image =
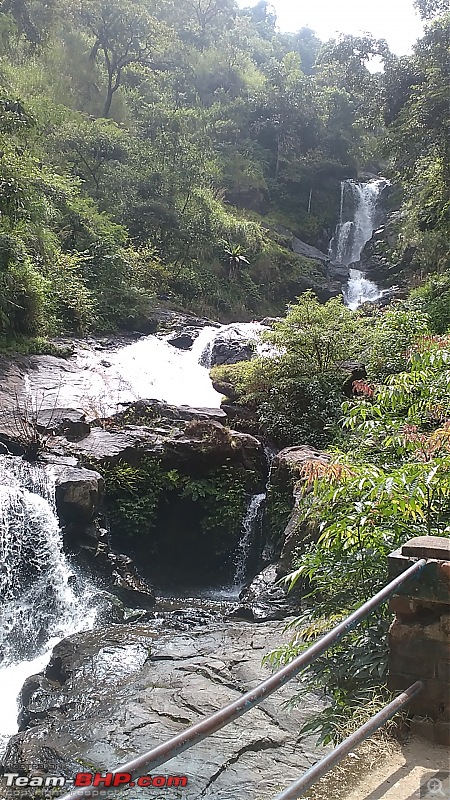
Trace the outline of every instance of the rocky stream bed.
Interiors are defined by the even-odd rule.
[[[230,427],[218,393],[211,386],[207,368],[212,362],[252,357],[254,350],[239,325],[222,331],[208,321],[166,317],[158,337],[152,334],[73,342],[70,355],[2,358],[0,365],[0,441],[5,451],[1,465],[7,486],[3,502],[6,560],[13,556],[17,536],[57,566],[56,572],[30,560],[17,579],[5,585],[11,613],[27,614],[28,624],[33,625],[30,584],[38,606],[48,606],[34,649],[13,632],[17,656],[0,665],[0,676],[27,676],[20,697],[19,731],[10,738],[1,758],[2,770],[26,775],[64,774],[69,778],[82,767],[106,771],[146,750],[230,702],[270,673],[261,658],[285,639],[284,620],[294,613],[299,601],[276,582],[289,568],[294,525],[275,536],[271,516],[284,500],[284,524],[295,505],[293,464],[324,455],[296,447],[277,455],[270,466],[261,440]],[[298,736],[302,725],[319,706],[318,698],[308,697],[291,713],[283,705],[296,688],[288,686],[260,707],[170,763],[170,773],[188,776],[187,798],[265,800],[318,757],[312,741]],[[148,529],[139,523],[137,532],[125,530],[136,506],[123,516],[119,505],[130,498],[115,493],[124,475],[146,480],[143,496],[154,498],[147,511]],[[20,457],[45,444],[36,464],[27,467]],[[45,512],[37,535],[33,521],[43,503]],[[48,549],[47,526],[53,530],[52,549]],[[188,404],[196,396],[198,408]]]

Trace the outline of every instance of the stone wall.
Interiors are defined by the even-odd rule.
[[[417,578],[407,582],[391,600],[391,609],[396,615],[389,632],[389,688],[393,691],[404,690],[418,680],[424,681],[424,689],[410,704],[408,708],[413,717],[413,731],[443,745],[450,745],[450,539],[438,537],[419,537],[412,540],[390,556],[389,568],[392,579],[402,573],[418,559],[425,558],[429,561]]]

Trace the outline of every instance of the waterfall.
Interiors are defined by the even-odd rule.
[[[247,576],[247,568],[248,558],[250,553],[257,522],[258,522],[260,509],[266,497],[266,493],[261,493],[251,497],[242,525],[242,534],[235,556],[235,571],[233,581],[233,586],[240,586],[244,583]]]
[[[63,552],[62,533],[59,526],[54,505],[55,489],[51,471],[40,465],[32,465],[14,457],[0,456],[0,695],[2,699],[2,714],[0,720],[0,753],[8,738],[17,731],[17,696],[26,677],[44,666],[54,645],[62,638],[73,633],[93,626],[97,615],[95,597],[99,593],[84,580],[79,579],[71,568]]]
[[[329,253],[330,257],[340,264],[348,267],[359,262],[362,253],[365,246],[382,220],[382,210],[380,206],[380,196],[382,192],[389,184],[386,179],[382,178],[363,183],[359,183],[352,180],[345,180],[341,184],[340,220],[333,238],[330,243]],[[365,278],[364,273],[357,269],[350,269],[350,277],[344,293],[346,305],[353,310],[363,303],[368,301],[372,302],[381,297],[382,293],[374,283]]]
[[[200,366],[209,370],[211,366],[211,358],[212,350],[217,333],[217,327],[207,326],[202,329],[194,342],[191,352],[193,358]]]

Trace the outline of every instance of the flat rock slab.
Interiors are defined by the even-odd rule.
[[[88,764],[90,769],[109,770],[154,747],[237,698],[270,674],[269,668],[261,665],[261,657],[287,639],[282,623],[265,623],[257,626],[242,622],[230,621],[191,632],[158,634],[150,623],[111,627],[102,631],[76,635],[58,644],[45,676],[28,679],[23,692],[26,719],[30,727],[12,739],[3,766],[9,771],[47,769],[56,762],[69,776],[77,763]],[[211,800],[269,800],[323,754],[311,737],[299,739],[300,728],[320,706],[318,699],[310,695],[303,697],[300,707],[289,713],[283,705],[299,685],[295,680],[258,707],[188,751],[155,770],[152,774],[187,775],[189,784],[181,796],[187,799],[207,798]],[[164,797],[173,800],[180,799],[180,790],[164,789]],[[129,790],[126,797],[138,799],[137,791]]]

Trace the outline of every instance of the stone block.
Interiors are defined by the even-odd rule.
[[[410,540],[402,546],[401,550],[402,556],[410,556],[416,558],[420,558],[433,559],[450,562],[450,539],[446,537],[426,536],[416,537]]]
[[[450,721],[450,701],[448,681],[433,679],[424,679],[425,686],[423,691],[410,702],[407,708],[410,713],[429,718],[435,721]],[[395,673],[390,672],[388,678],[388,687],[391,691],[396,692],[403,691],[419,679],[418,675]]]
[[[450,722],[434,722],[431,720],[427,719],[413,718],[411,725],[411,729],[412,733],[425,739],[445,747],[450,747]]]
[[[420,573],[410,579],[396,591],[396,595],[409,597],[421,602],[445,604],[450,605],[450,563],[446,566],[447,562],[429,558],[427,563]],[[404,555],[404,548],[408,553],[412,550],[406,546],[392,553],[388,558],[389,574],[391,579],[399,576],[418,561],[419,556]],[[427,539],[434,537],[418,537]]]
[[[389,670],[393,673],[400,673],[414,674],[417,679],[423,680],[433,678],[448,681],[450,676],[450,654],[447,646],[443,643],[439,643],[431,649],[427,649],[423,648],[423,642],[417,642],[411,641],[407,647],[390,643],[389,654]]]
[[[397,617],[403,620],[409,619],[414,617],[417,609],[417,602],[411,598],[404,596],[398,596],[398,595],[391,598],[389,606],[392,613],[396,614]]]

